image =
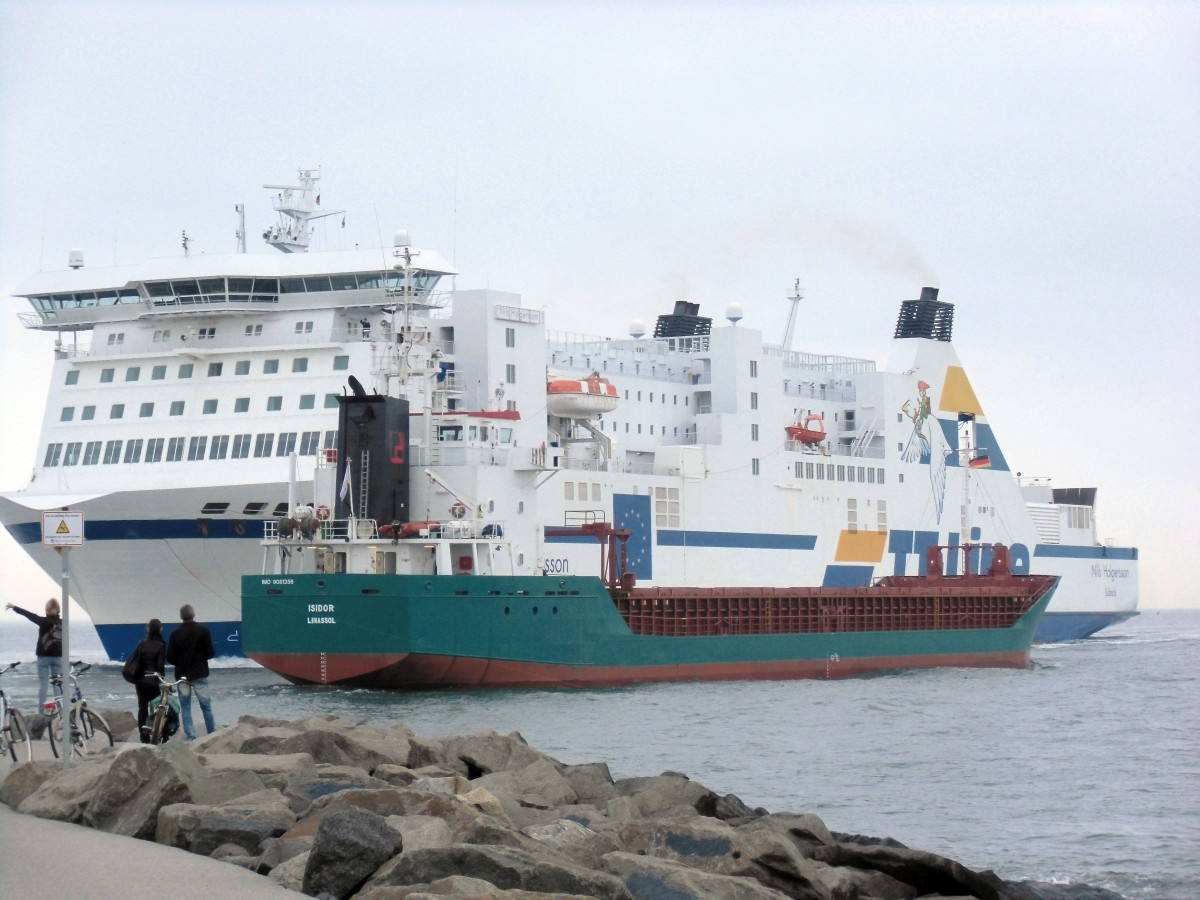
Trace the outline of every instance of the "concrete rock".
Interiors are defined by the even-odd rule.
[[[788,838],[804,856],[809,856],[818,848],[835,845],[837,842],[818,816],[811,814],[778,813],[765,815],[752,820],[741,826],[742,830],[768,830]]]
[[[270,879],[282,886],[298,892],[302,892],[304,875],[306,870],[309,851],[305,851],[288,859],[272,869],[269,874]]]
[[[519,733],[501,735],[492,731],[445,738],[442,741],[442,752],[446,761],[452,764],[457,762],[466,767],[465,775],[472,780],[492,773],[522,768],[541,759],[547,759],[558,767],[562,764],[528,746]]]
[[[294,857],[311,850],[315,834],[315,829],[313,835],[292,835],[292,830],[278,837],[269,838],[262,843],[262,851],[256,860],[255,870],[261,874],[267,874],[278,866]]]
[[[243,848],[248,855],[257,855],[263,840],[281,835],[295,824],[296,818],[279,790],[269,789],[222,804],[206,806],[185,803],[166,806],[160,810],[155,835],[156,842],[206,855],[223,843],[233,843]]]
[[[525,766],[482,776],[471,783],[476,787],[486,789],[498,797],[511,799],[519,805],[543,810],[576,803],[579,798],[571,784],[563,775],[557,766],[544,757]]]
[[[356,808],[331,811],[322,818],[307,860],[302,891],[313,896],[325,892],[341,897],[348,897],[380,866],[402,849],[402,837],[381,816]]]
[[[197,756],[212,775],[231,775],[249,771],[258,775],[269,788],[285,789],[289,779],[302,778],[316,780],[317,770],[312,758],[306,754],[283,754],[279,755],[201,752]]]
[[[0,802],[16,810],[24,800],[36,791],[50,778],[62,771],[62,764],[50,761],[35,761],[24,763],[10,771],[0,785]]]
[[[631,896],[640,900],[657,900],[662,897],[671,900],[785,900],[789,895],[762,885],[752,879],[707,873],[667,860],[614,851],[604,858],[607,870],[620,878]]]
[[[137,722],[135,714],[124,708],[109,707],[103,708],[96,707],[96,710],[109,726],[111,734],[117,743],[131,739],[140,742],[140,736],[137,732]]]
[[[74,762],[70,768],[63,769],[58,763],[59,770],[43,781],[40,786],[23,800],[17,808],[18,812],[43,818],[74,823],[79,823],[95,788],[116,757],[109,755],[104,757]]]
[[[593,838],[596,834],[592,829],[570,819],[561,818],[547,825],[539,825],[524,829],[524,833],[533,839],[552,847],[560,848],[565,846],[583,843]]]
[[[388,824],[401,834],[405,851],[435,847],[445,847],[455,843],[455,837],[449,826],[440,818],[411,814],[409,815],[395,815],[386,817]]]
[[[665,773],[659,776],[622,779],[614,783],[617,796],[631,799],[637,817],[647,817],[692,814],[714,816],[718,797],[714,792],[682,775],[674,773]]]
[[[169,804],[194,802],[188,782],[203,773],[200,765],[185,743],[172,742],[159,748],[140,744],[118,754],[95,788],[83,818],[85,824],[109,832],[152,841],[156,830],[159,810]]]
[[[1002,882],[991,872],[976,872],[954,861],[932,853],[904,848],[836,844],[818,848],[812,852],[811,858],[835,867],[848,867],[878,871],[917,889],[919,895],[932,894],[973,896],[983,900],[1003,900],[1007,896]]]
[[[578,802],[602,805],[617,795],[617,791],[607,763],[591,763],[563,767],[562,774],[575,792]]]

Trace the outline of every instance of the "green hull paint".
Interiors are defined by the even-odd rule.
[[[415,655],[504,661],[548,666],[623,668],[754,664],[777,660],[945,658],[949,664],[968,664],[971,656],[1027,654],[1039,620],[1053,593],[1052,589],[1010,628],[981,629],[673,637],[635,635],[629,630],[601,582],[594,578],[368,575],[247,576],[243,578],[243,645],[249,657],[284,654],[373,655]]]

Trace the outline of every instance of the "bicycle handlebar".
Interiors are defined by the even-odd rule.
[[[171,687],[175,687],[180,684],[188,682],[188,678],[185,676],[179,678],[175,681],[169,681],[165,679],[163,675],[156,672],[154,674],[161,684]]]

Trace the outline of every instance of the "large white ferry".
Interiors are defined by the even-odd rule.
[[[602,521],[629,531],[629,565],[641,585],[867,585],[880,576],[921,574],[930,545],[1008,544],[1014,573],[1058,574],[1062,581],[1037,635],[1041,641],[1081,638],[1136,613],[1138,551],[1097,540],[1094,488],[1061,489],[1015,475],[951,342],[953,310],[932,287],[901,303],[888,363],[790,350],[798,290],[782,343],[768,342],[732,304],[719,324],[685,301],[658,318],[651,333],[635,321],[626,336],[591,337],[548,330],[542,310],[524,307],[518,295],[491,290],[441,291],[453,268],[435,251],[413,248],[401,231],[390,248],[309,253],[313,220],[322,216],[315,172],[301,169],[296,185],[271,187],[280,221],[262,235],[275,252],[185,255],[130,267],[88,268],[73,250],[66,270],[35,274],[16,291],[33,309],[20,317],[28,328],[56,332],[55,363],[32,479],[22,490],[0,494],[0,521],[43,569],[57,578],[61,559],[41,544],[41,511],[66,508],[85,512],[87,547],[72,555],[71,595],[88,611],[110,656],[123,659],[152,616],[170,620],[180,603],[192,603],[226,653],[240,654],[240,576],[260,570],[264,524],[292,521],[298,503],[338,519],[358,501],[357,515],[406,524],[465,520],[507,530],[518,573],[600,574],[596,543],[561,534],[563,525]],[[413,481],[405,509],[363,509],[379,487],[336,461],[337,399],[348,387],[408,399],[413,416],[408,461],[429,476]]]

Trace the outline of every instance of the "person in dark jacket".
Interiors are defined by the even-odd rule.
[[[148,621],[146,637],[136,646],[130,655],[139,659],[140,678],[135,682],[138,703],[137,724],[142,743],[149,743],[149,737],[144,727],[148,719],[148,708],[150,703],[159,693],[159,683],[155,675],[163,675],[165,671],[165,645],[163,639],[161,620],[155,618]]]
[[[61,608],[58,600],[50,597],[45,606],[45,616],[40,616],[9,603],[5,607],[14,611],[38,625],[39,633],[36,650],[39,685],[39,712],[43,710],[48,696],[51,678],[62,675],[62,629]],[[54,692],[61,696],[61,686]]]
[[[196,738],[191,712],[191,699],[193,691],[199,702],[207,733],[213,733],[216,729],[208,686],[208,661],[216,655],[210,632],[206,627],[194,621],[195,615],[192,606],[186,604],[180,608],[181,624],[174,629],[170,635],[166,650],[166,661],[175,666],[175,680],[186,677],[188,682],[178,685],[182,721],[186,739],[190,741]]]

